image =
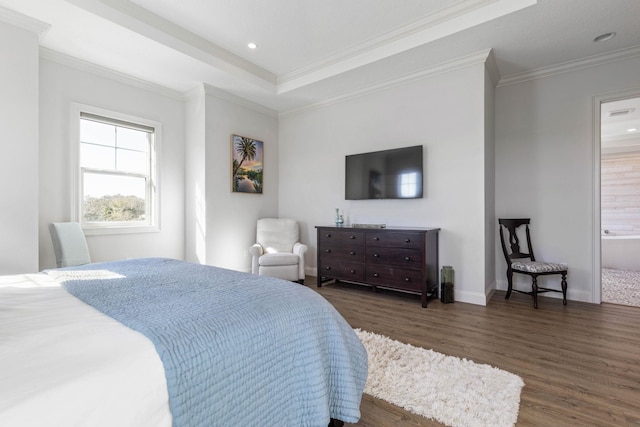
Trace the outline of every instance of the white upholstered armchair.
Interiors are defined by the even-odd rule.
[[[252,273],[267,276],[303,283],[305,277],[304,256],[307,246],[299,242],[299,228],[296,220],[288,219],[263,218],[257,221],[256,243],[248,249],[252,257]]]

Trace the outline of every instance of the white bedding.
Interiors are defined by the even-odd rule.
[[[130,427],[159,427],[172,425],[163,365],[152,343],[141,334],[126,327],[73,297],[46,274],[0,276],[0,426],[7,427],[55,426]]]

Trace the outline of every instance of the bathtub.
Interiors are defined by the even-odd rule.
[[[640,235],[621,236],[609,235],[601,235],[601,252],[602,268],[609,268],[616,269],[640,271]]]

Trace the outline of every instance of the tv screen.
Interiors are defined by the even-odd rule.
[[[408,147],[346,156],[345,199],[350,200],[373,199],[407,199],[423,197],[423,146],[418,146]]]

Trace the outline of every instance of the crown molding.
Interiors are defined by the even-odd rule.
[[[204,93],[213,97],[248,109],[272,118],[278,118],[278,112],[262,105],[246,99],[205,83],[203,83]],[[197,94],[199,92],[192,91],[188,92],[193,95]]]
[[[449,61],[411,73],[384,81],[378,84],[372,85],[356,90],[322,101],[284,112],[279,115],[280,118],[284,118],[305,112],[364,96],[406,84],[468,67],[473,65],[484,64],[494,61],[493,56],[492,49],[487,49]]]
[[[498,83],[497,87],[506,86],[549,77],[556,75],[593,67],[599,66],[607,63],[620,61],[640,56],[640,45],[588,57],[577,60],[565,62],[547,67],[540,68],[520,73],[509,75],[502,77]]]
[[[141,79],[92,63],[65,54],[40,46],[40,58],[83,71],[138,88],[181,101],[185,101],[185,94],[145,80]]]
[[[39,39],[41,40],[51,26],[44,22],[17,12],[7,8],[0,6],[0,20],[10,24],[24,29],[31,32],[38,34]]]
[[[354,69],[385,58],[445,37],[458,32],[537,4],[537,0],[462,0],[449,7],[440,9],[427,16],[379,37],[374,38],[315,63],[311,64],[289,73],[278,76],[278,93],[281,94]]]

